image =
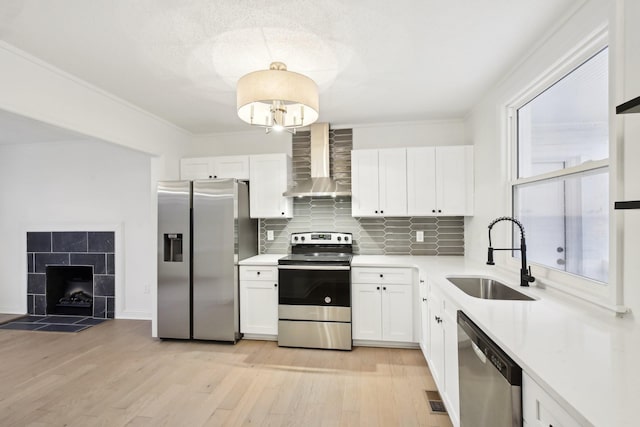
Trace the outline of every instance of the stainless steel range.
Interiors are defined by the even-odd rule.
[[[291,255],[280,259],[278,263],[279,275],[279,308],[278,341],[279,346],[347,350],[352,350],[351,313],[351,281],[352,237],[351,233],[324,232],[312,232],[310,233],[292,233],[291,238]]]

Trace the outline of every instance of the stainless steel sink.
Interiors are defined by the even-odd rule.
[[[446,277],[451,283],[470,296],[483,299],[498,300],[510,300],[533,301],[534,299],[517,291],[512,288],[507,286],[500,282],[493,279],[481,277]]]

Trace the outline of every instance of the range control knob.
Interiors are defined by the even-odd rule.
[[[346,235],[344,238],[345,241],[348,241],[349,239],[348,235],[347,237]]]
[[[342,239],[339,235],[337,238],[337,241],[341,241]]]
[[[294,236],[294,241],[298,241],[299,237],[298,239],[298,236]]]
[[[305,237],[303,235],[301,238],[301,241],[305,241]]]

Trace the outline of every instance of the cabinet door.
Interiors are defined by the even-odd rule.
[[[449,310],[444,310],[442,318],[443,322],[442,324],[444,332],[444,375],[445,393],[451,406],[449,409],[451,413],[452,418],[459,418],[459,411],[458,358],[457,320]]]
[[[180,180],[192,180],[213,178],[211,158],[186,158],[180,160]]]
[[[438,147],[436,150],[436,183],[437,205],[438,213],[442,215],[461,216],[473,214],[473,147],[469,146],[452,146],[450,147]]]
[[[522,395],[523,417],[526,425],[533,427],[545,427],[549,426],[562,427],[576,427],[584,425],[574,418],[563,408],[541,387],[527,374],[523,371],[522,386]]]
[[[406,149],[389,149],[379,150],[378,154],[379,176],[378,174],[379,196],[379,205],[380,213],[384,216],[407,216],[407,184],[406,161]]]
[[[426,282],[420,282],[420,316],[421,324],[420,345],[426,359],[431,359],[430,345],[431,347],[430,338],[430,313],[428,301],[429,301],[429,294]]]
[[[436,188],[436,147],[412,147],[407,149],[407,214],[410,216],[433,216],[437,214]]]
[[[381,284],[352,284],[353,293],[352,316],[353,339],[374,340],[382,339],[381,289]]]
[[[286,190],[290,180],[291,172],[290,158],[285,154],[270,154],[266,155],[258,155],[250,157],[250,218],[291,218],[293,210],[292,207],[292,199],[283,197],[282,194]]]
[[[441,320],[442,304],[442,299],[432,287],[429,300],[430,325],[431,360],[430,369],[438,388],[444,390],[444,331],[439,320]]]
[[[378,181],[378,150],[355,150],[351,152],[352,165],[351,163],[352,179],[352,216],[356,217],[379,216]]]
[[[246,280],[240,282],[240,329],[242,333],[273,335],[277,335],[278,309],[278,294],[277,283],[272,281],[256,280]]]
[[[243,180],[249,180],[249,156],[224,156],[220,157],[216,157],[212,158],[214,178],[233,178]]]
[[[412,285],[382,285],[382,336],[383,340],[388,341],[413,342],[413,311],[412,306],[413,302],[412,293]]]

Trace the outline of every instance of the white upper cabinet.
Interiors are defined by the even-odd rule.
[[[473,146],[447,146],[445,147],[415,147],[407,148],[407,211],[409,216],[468,216],[473,214]]]
[[[249,161],[249,156],[224,156],[222,157],[213,157],[213,164],[214,178],[234,178],[244,180],[250,180]]]
[[[406,149],[401,149],[361,150],[352,150],[352,215],[356,217],[389,216],[407,216]]]
[[[212,178],[212,173],[211,158],[203,157],[205,158],[183,158],[180,162],[180,180],[191,180]]]
[[[208,179],[223,178],[234,178],[242,180],[249,180],[249,156],[219,156],[221,157],[181,158],[180,177],[183,180]]]
[[[287,154],[280,153],[276,154],[252,155],[250,159],[250,214],[251,218],[291,218],[293,215],[293,202],[292,198],[283,197],[282,194],[286,191],[292,180],[291,165],[291,159]]]

